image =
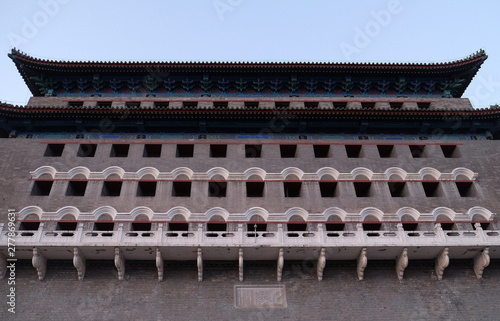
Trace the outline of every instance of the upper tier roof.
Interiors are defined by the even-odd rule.
[[[296,95],[312,95],[328,93],[332,95],[433,95],[445,97],[460,97],[487,57],[486,53],[481,50],[463,59],[441,63],[349,63],[321,62],[315,63],[291,62],[120,62],[62,61],[34,58],[13,48],[9,56],[14,62],[25,82],[34,96],[85,95],[98,92],[109,93],[145,93],[149,92],[160,93],[204,94],[205,93],[258,94],[273,92],[277,94]],[[236,81],[243,81],[245,89],[240,92],[234,88],[242,88],[236,85]],[[150,79],[154,84],[137,85],[136,81],[145,82]]]

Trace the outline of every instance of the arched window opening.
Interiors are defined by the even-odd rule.
[[[287,224],[287,230],[290,231],[297,232],[302,231],[306,231],[307,227],[307,223],[305,223],[304,219],[301,217],[297,215],[293,215],[295,216],[292,216]]]
[[[227,224],[224,219],[224,218],[218,215],[216,215],[212,217],[209,223],[207,223],[207,230],[209,231],[218,232],[222,232],[227,231]]]

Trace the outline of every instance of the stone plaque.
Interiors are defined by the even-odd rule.
[[[285,308],[287,307],[286,298],[286,289],[284,285],[235,285],[235,308],[258,309],[274,309]]]

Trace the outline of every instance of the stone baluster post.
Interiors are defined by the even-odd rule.
[[[475,223],[475,226],[476,232],[479,236],[479,237],[482,242],[486,242],[486,236],[484,231],[480,223]]]
[[[37,233],[38,243],[40,244],[44,235],[43,236],[44,232],[44,228],[45,224],[44,222],[41,222],[37,231]]]
[[[197,230],[198,236],[198,242],[199,244],[203,244],[204,236],[203,229],[203,225],[204,224],[200,223],[199,222]]]
[[[83,230],[84,224],[83,222],[79,222],[78,224],[77,222],[77,227],[75,237],[75,241],[79,244],[83,243],[83,239],[84,235]]]
[[[162,244],[163,240],[163,223],[158,223],[157,236],[157,243],[158,245]]]
[[[435,226],[436,233],[441,241],[442,242],[446,242],[446,237],[440,223],[436,223]]]

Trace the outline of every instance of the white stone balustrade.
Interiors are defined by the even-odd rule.
[[[70,231],[48,230],[41,222],[39,230],[27,231],[16,231],[16,248],[29,247],[46,247],[69,246],[73,247],[100,246],[124,247],[129,246],[167,246],[179,247],[186,246],[221,247],[251,247],[268,246],[280,248],[285,247],[309,247],[313,248],[352,247],[360,248],[367,247],[389,247],[393,246],[402,248],[409,247],[451,247],[470,246],[484,248],[500,247],[500,231],[484,230],[477,226],[475,230],[442,230],[438,223],[434,230],[420,231],[406,231],[401,228],[391,231],[366,231],[359,227],[355,230],[345,231],[326,231],[321,228],[316,231],[284,231],[282,227],[275,231],[259,232],[238,230],[234,231],[206,231],[201,228],[189,231],[166,231],[161,226],[158,230],[146,231],[125,231],[122,226],[113,231],[95,231],[83,229],[83,224],[79,224],[76,230]],[[2,231],[0,235],[0,248],[7,245],[7,231]]]

